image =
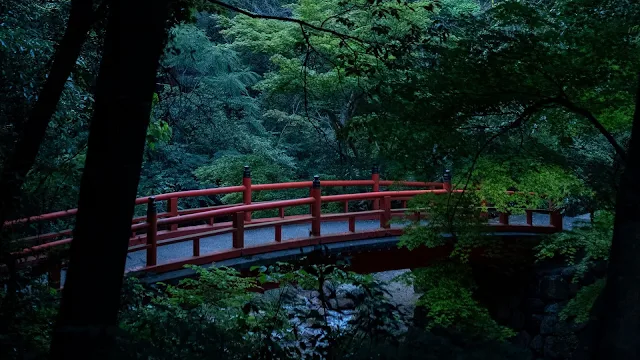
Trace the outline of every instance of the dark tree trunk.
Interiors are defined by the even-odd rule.
[[[165,29],[168,16],[167,0],[113,0],[111,4],[104,50],[97,86],[95,113],[91,123],[86,163],[81,183],[76,226],[70,252],[70,262],[64,287],[61,308],[51,348],[52,357],[56,359],[104,359],[109,357],[113,344],[113,330],[117,328],[117,317],[131,225],[155,83],[156,70],[166,37]]]
[[[636,104],[636,108],[633,121],[632,134],[629,146],[626,165],[623,172],[617,197],[614,231],[607,276],[607,283],[598,304],[599,318],[595,320],[600,322],[599,331],[596,336],[598,348],[593,351],[595,359],[621,359],[630,360],[640,358],[640,173],[640,76]]]
[[[0,224],[3,224],[16,209],[18,197],[25,178],[35,161],[41,144],[43,140],[50,120],[55,111],[66,82],[73,69],[87,35],[95,19],[92,7],[93,1],[81,0],[73,0],[68,25],[62,40],[56,50],[49,75],[29,117],[21,127],[27,130],[19,139],[11,155],[3,166],[0,178]]]

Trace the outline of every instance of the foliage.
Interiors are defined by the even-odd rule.
[[[576,265],[577,271],[574,281],[578,280],[587,272],[594,261],[603,260],[608,260],[613,234],[613,222],[614,216],[611,212],[595,212],[592,224],[582,225],[578,225],[574,229],[553,235],[544,239],[537,247],[537,256],[539,260],[549,259],[556,257],[560,257],[572,265]]]
[[[575,298],[571,299],[559,314],[559,318],[564,321],[573,318],[574,323],[584,323],[588,321],[593,306],[596,300],[604,288],[605,284],[605,279],[601,279],[590,285],[582,287],[578,292]]]
[[[10,291],[11,287],[4,287],[0,288],[0,348],[0,356],[4,359],[43,358],[49,351],[50,333],[58,308],[60,298],[58,293],[54,290],[40,277],[34,277],[24,272],[20,272],[17,279],[11,279],[19,284],[19,290],[14,295]]]
[[[443,328],[454,333],[458,333],[475,340],[504,340],[515,335],[514,331],[498,324],[490,316],[488,310],[478,303],[473,297],[473,291],[476,286],[471,276],[471,270],[469,266],[454,262],[443,262],[421,269],[416,269],[404,280],[413,285],[419,291],[423,293],[416,305],[426,307],[428,322],[427,329]]]

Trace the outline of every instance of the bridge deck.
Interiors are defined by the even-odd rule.
[[[158,264],[165,264],[183,258],[192,257],[192,241],[180,243],[159,247],[157,257]],[[224,234],[200,239],[201,255],[232,249],[232,234]],[[251,246],[270,243],[274,242],[274,227],[268,227],[251,230],[245,230],[245,246]],[[283,242],[288,240],[308,237],[311,229],[311,224],[294,224],[282,226],[282,238]],[[344,233],[348,232],[348,221],[332,221],[321,223],[321,233],[325,235]],[[126,271],[132,271],[144,267],[146,263],[146,250],[128,253]],[[380,224],[379,220],[356,220],[356,232],[379,229]],[[567,230],[571,229],[574,223],[588,221],[589,214],[575,217],[563,217],[563,228]],[[533,225],[544,225],[549,223],[549,214],[533,214]],[[526,217],[522,215],[510,215],[509,224],[526,224]],[[392,223],[391,228],[401,228],[406,225],[400,223]],[[498,219],[490,219],[489,223],[498,223]]]

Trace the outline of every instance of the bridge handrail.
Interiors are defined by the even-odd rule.
[[[193,242],[193,257],[197,257],[199,262],[211,258],[210,254],[200,257],[200,238],[227,233],[232,233],[233,249],[226,252],[224,256],[236,256],[294,247],[321,239],[320,226],[323,221],[348,221],[349,233],[332,235],[331,241],[342,241],[362,238],[368,234],[355,231],[356,219],[380,219],[380,229],[376,230],[376,236],[387,236],[392,233],[398,235],[398,229],[391,229],[390,222],[394,216],[422,219],[428,216],[429,209],[407,209],[407,201],[417,195],[463,193],[464,189],[452,189],[449,174],[445,172],[444,183],[390,181],[380,181],[377,172],[373,171],[372,180],[331,180],[321,181],[317,175],[313,181],[295,182],[275,184],[251,184],[250,172],[246,166],[242,186],[185,191],[140,198],[136,200],[136,204],[147,204],[147,216],[132,219],[129,251],[147,251],[146,269],[157,269],[157,247],[189,241]],[[553,232],[562,230],[562,216],[550,206],[549,210],[537,209],[525,209],[527,225],[509,224],[509,213],[499,212],[499,231],[510,231]],[[177,200],[186,197],[232,193],[243,192],[243,203],[220,205],[202,208],[177,210]],[[309,196],[297,199],[255,202],[251,201],[251,191],[295,189],[310,188]],[[259,247],[244,247],[244,229],[255,229],[273,226],[275,233],[275,244]],[[53,240],[71,234],[71,230],[64,230],[58,233],[44,234],[45,238],[53,241],[25,249],[13,254],[19,256],[38,259],[37,251],[71,243],[71,238]],[[282,243],[282,226],[287,224],[311,222],[310,237],[291,242]],[[322,187],[371,186],[370,192],[322,196]],[[251,220],[251,212],[279,209],[279,218]],[[344,202],[343,213],[322,214],[322,203]],[[78,210],[73,209],[67,211],[52,213],[24,219],[50,220],[75,214]],[[374,201],[370,211],[349,211],[349,201]],[[533,225],[533,212],[550,212],[549,225]],[[310,212],[305,215],[285,216],[285,208],[309,205]],[[386,186],[396,184],[412,187],[430,187],[425,190],[404,190],[380,191],[380,186]],[[158,212],[157,202],[166,200],[167,212]],[[214,218],[231,216],[232,222],[214,223]],[[168,265],[162,265],[163,270],[177,266],[187,260],[183,259]],[[179,224],[198,222],[206,220],[208,225],[189,225],[179,228]],[[401,208],[392,208],[392,201],[401,201]],[[492,208],[483,201],[482,209]],[[516,191],[507,191],[508,195],[520,193]]]
[[[192,197],[218,195],[234,193],[243,193],[247,191],[247,186],[243,185],[232,186],[204,189],[181,191],[161,194],[150,196],[140,197],[135,200],[135,205],[143,205],[149,202],[149,198],[154,197],[156,201],[174,200]],[[367,186],[373,186],[377,183],[381,186],[385,186],[398,185],[412,187],[436,187],[443,188],[445,183],[437,182],[426,182],[383,180],[327,180],[322,182],[323,187]],[[3,227],[10,227],[14,225],[49,220],[55,220],[72,216],[77,214],[77,208],[59,211],[23,218],[7,221],[4,223]],[[301,181],[299,182],[276,183],[264,184],[248,184],[251,191],[285,190],[305,188],[311,188],[313,181]],[[135,217],[132,222],[141,221],[145,217]],[[233,206],[231,205],[221,205],[224,206]]]

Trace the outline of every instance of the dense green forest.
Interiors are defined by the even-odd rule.
[[[122,285],[125,246],[133,217],[146,209],[133,207],[133,198],[178,191],[241,185],[243,165],[250,165],[254,183],[341,179],[369,179],[372,166],[380,166],[382,178],[440,182],[445,169],[451,170],[455,189],[481,189],[470,196],[451,196],[460,205],[488,200],[499,210],[517,212],[541,202],[527,193],[545,194],[545,202],[566,216],[590,214],[591,226],[543,238],[535,250],[537,262],[555,260],[573,266],[580,289],[562,305],[561,320],[587,327],[582,336],[571,336],[573,359],[640,359],[639,268],[640,210],[640,4],[632,0],[168,0],[157,1],[3,0],[0,7],[0,222],[79,207],[81,216],[69,223],[52,224],[53,229],[76,228],[70,255],[73,274],[62,292],[53,291],[28,270],[15,272],[11,252],[24,248],[11,231],[3,231],[0,241],[3,286],[0,290],[0,357],[8,359],[70,358],[193,359],[356,359],[534,359],[533,355],[513,346],[516,332],[494,316],[479,299],[468,256],[475,247],[491,247],[472,230],[476,213],[450,213],[450,201],[417,196],[411,207],[435,206],[431,223],[410,225],[399,244],[410,249],[443,245],[442,232],[456,233],[454,251],[444,263],[405,274],[401,279],[422,292],[417,304],[425,310],[426,326],[408,325],[376,279],[330,267],[293,268],[283,264],[261,270],[257,280],[242,277],[233,270],[199,270],[199,281],[189,280],[181,286],[147,287],[127,278]],[[366,294],[349,332],[336,331],[322,314],[280,299],[268,302],[247,290],[265,283],[267,278],[324,292],[325,281],[354,284]],[[307,319],[321,334],[304,346],[286,316]],[[233,195],[195,199],[181,207],[200,207],[241,202]],[[288,199],[304,194],[294,191],[255,193],[253,202]],[[69,326],[117,327],[116,334],[64,331]],[[115,225],[103,234],[91,234],[102,220]],[[605,262],[606,272],[586,282],[590,271]],[[99,259],[76,260],[91,250],[101,254]],[[506,196],[505,189],[525,192],[520,196]],[[410,336],[403,332],[405,325],[415,329]]]

